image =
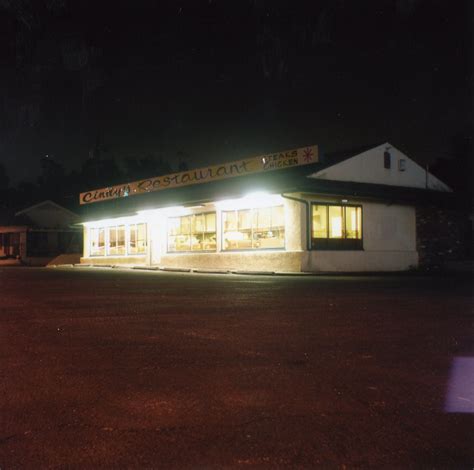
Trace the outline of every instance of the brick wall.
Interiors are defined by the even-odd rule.
[[[419,261],[420,267],[425,268],[442,267],[447,261],[454,261],[466,259],[471,253],[471,236],[470,223],[466,212],[450,209],[431,206],[425,206],[416,208],[417,249],[419,254]]]

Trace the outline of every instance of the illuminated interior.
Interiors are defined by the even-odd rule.
[[[253,193],[241,198],[221,201],[190,207],[179,206],[141,211],[135,216],[85,223],[89,231],[89,256],[117,256],[144,255],[148,252],[147,225],[164,229],[154,233],[166,237],[157,243],[163,247],[163,253],[182,253],[251,250],[260,250],[285,249],[285,216],[284,199],[279,195],[260,193]],[[346,250],[363,250],[362,237],[362,207],[357,205],[321,203],[316,203],[311,206],[311,249]]]
[[[90,228],[90,256],[121,256],[146,254],[147,244],[146,223],[131,224],[102,227],[94,227]]]
[[[135,254],[145,254],[147,246],[147,227],[145,223],[140,223],[138,224],[131,224],[129,228],[129,235],[128,254],[134,255]]]
[[[177,217],[172,217],[168,218],[168,252],[199,251],[216,251],[217,246],[216,241],[216,212],[209,212]]]
[[[312,240],[312,247],[318,249],[362,249],[362,206],[356,206],[325,204],[312,204],[312,226],[311,230]]]
[[[223,250],[262,249],[281,248],[285,248],[285,230],[284,209],[283,205],[271,207],[246,209],[227,211],[222,211],[223,237]]]
[[[90,251],[91,256],[105,256],[105,228],[90,228],[90,240],[91,244]]]
[[[109,255],[113,256],[122,255],[126,255],[125,232],[125,225],[119,225],[121,226],[108,227],[108,232],[109,236],[108,238],[109,242],[107,247],[107,251]]]
[[[216,252],[218,248],[218,240],[221,235],[222,251],[280,249],[285,249],[285,222],[284,199],[279,195],[258,192],[249,194],[240,198],[190,207],[179,206],[139,211],[136,216],[84,223],[89,230],[90,256],[115,256],[144,255],[147,251],[147,225],[166,228],[166,253],[201,252]]]

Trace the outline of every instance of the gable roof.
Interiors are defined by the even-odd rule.
[[[0,208],[0,226],[19,226],[28,225],[27,217],[23,216],[16,216],[12,209],[4,208]]]
[[[439,204],[450,203],[455,198],[445,192],[450,189],[432,175],[432,178],[447,188],[440,191],[423,185],[404,186],[390,183],[383,180],[343,179],[321,177],[322,173],[331,173],[337,166],[359,161],[361,156],[383,150],[387,147],[395,151],[425,175],[425,170],[389,143],[373,144],[321,155],[321,161],[298,167],[291,167],[272,172],[243,175],[230,179],[213,181],[181,187],[167,189],[163,191],[145,193],[131,197],[122,197],[81,206],[81,219],[89,221],[134,214],[138,211],[156,208],[211,202],[225,199],[242,197],[250,192],[261,191],[277,193],[307,193],[366,198],[413,204],[435,203]]]
[[[156,192],[145,193],[137,196],[113,199],[83,206],[82,221],[91,221],[122,216],[135,215],[138,211],[165,207],[212,202],[232,198],[238,198],[252,192],[260,191],[283,194],[300,193],[324,194],[330,196],[338,195],[342,196],[384,200],[394,203],[396,202],[414,204],[434,203],[439,204],[450,204],[453,198],[452,194],[417,188],[402,188],[394,186],[327,180],[307,177],[309,173],[323,167],[319,164],[311,164],[312,169],[304,168],[290,168],[268,173],[240,176],[232,179],[215,181],[204,184],[193,185]]]
[[[350,148],[343,149],[323,154],[322,159],[324,166],[331,166],[358,155],[362,153],[385,144],[387,142],[378,142],[376,143],[363,145]]]
[[[75,213],[51,200],[46,200],[44,201],[43,201],[23,209],[15,213],[15,216],[19,216],[23,214],[27,215],[29,211],[30,212],[34,210],[44,206],[48,206],[48,205],[60,210],[74,217],[80,217]]]
[[[373,184],[449,192],[453,191],[444,183],[390,143],[386,142],[375,146],[365,146],[350,150],[328,154],[324,157],[322,166],[314,173],[308,176],[311,178],[338,181]],[[387,150],[391,163],[388,168],[384,168],[384,155]]]

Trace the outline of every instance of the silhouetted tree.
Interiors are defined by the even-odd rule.
[[[16,189],[15,194],[15,203],[13,208],[17,210],[21,209],[34,204],[40,202],[45,199],[38,185],[31,182],[26,182],[24,181],[19,183]]]
[[[59,204],[62,197],[65,180],[65,170],[62,164],[56,161],[52,156],[47,155],[41,158],[41,174],[37,180],[39,191],[39,197],[42,199],[49,199],[57,201]]]
[[[0,164],[0,188],[6,190],[9,186],[9,177],[6,170],[5,166],[1,163]]]
[[[160,157],[149,155],[141,158],[133,157],[127,157],[125,160],[125,172],[126,176],[129,181],[139,179],[143,179],[149,177],[158,176],[172,172],[171,165]]]
[[[113,156],[106,158],[88,158],[83,164],[79,176],[79,185],[82,191],[84,190],[117,184],[124,182],[125,175],[117,162]]]
[[[451,158],[438,158],[431,168],[431,171],[454,190],[472,204],[473,200],[473,185],[474,181],[473,166],[472,141],[471,137],[461,133],[454,135],[451,139]]]
[[[177,157],[178,163],[177,172],[186,171],[189,169],[187,162],[187,154],[186,154],[181,150],[177,152]]]
[[[0,163],[0,208],[6,208],[10,206],[10,197],[9,178],[4,165]]]

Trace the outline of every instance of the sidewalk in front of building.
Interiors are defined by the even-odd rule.
[[[444,269],[448,271],[459,272],[467,272],[474,273],[474,260],[472,259],[467,259],[469,260],[450,261],[445,263],[444,268]]]
[[[51,257],[36,257],[38,258],[32,257],[27,258],[15,257],[0,257],[0,267],[7,266],[23,266],[28,267],[61,266],[71,266],[79,263],[81,255],[77,253],[75,254],[65,254],[59,255],[53,258]]]
[[[5,266],[21,266],[22,264],[20,259],[19,258],[7,257],[1,257],[0,260],[0,267]]]
[[[342,277],[347,276],[398,276],[441,275],[451,274],[464,275],[472,275],[474,272],[474,260],[464,260],[455,262],[446,263],[443,268],[421,269],[423,268],[407,271],[396,271],[374,272],[369,271],[357,272],[340,272],[330,271],[308,272],[257,271],[228,269],[230,270],[194,268],[174,268],[163,266],[121,265],[95,265],[67,262],[55,264],[51,263],[46,267],[50,268],[72,268],[83,269],[87,268],[96,269],[108,269],[132,271],[142,271],[166,273],[201,274],[215,274],[222,275],[226,274],[258,276],[289,276],[293,277],[326,276]]]

